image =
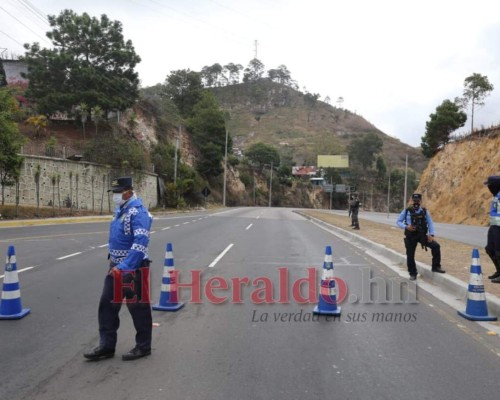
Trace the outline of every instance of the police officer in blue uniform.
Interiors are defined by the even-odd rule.
[[[487,238],[486,252],[491,259],[495,267],[496,271],[494,274],[488,277],[494,283],[500,283],[500,176],[489,176],[486,182],[484,182],[488,187],[490,191],[494,196],[491,202],[490,213],[490,225]]]
[[[99,346],[92,351],[84,354],[85,358],[94,361],[109,358],[114,356],[117,339],[117,331],[120,323],[119,313],[124,298],[132,318],[136,332],[136,346],[121,358],[126,361],[137,359],[151,354],[152,316],[149,295],[149,270],[148,247],[150,231],[152,223],[152,216],[136,195],[133,190],[131,177],[116,178],[112,183],[113,201],[116,206],[110,228],[109,243],[109,269],[105,279],[98,311],[100,342]]]
[[[421,206],[422,195],[415,192],[412,196],[413,205],[403,210],[399,216],[397,221],[397,225],[404,230],[405,236],[404,240],[406,251],[408,272],[410,276],[410,280],[415,280],[417,276],[417,271],[415,259],[415,253],[418,243],[427,251],[427,247],[431,249],[432,259],[432,272],[445,273],[446,271],[441,268],[441,255],[440,246],[438,242],[434,240],[434,227],[432,219],[427,209]]]

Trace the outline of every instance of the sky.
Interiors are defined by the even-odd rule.
[[[124,40],[131,40],[142,61],[136,68],[143,88],[163,82],[172,71],[183,69],[200,70],[206,65],[235,63],[247,67],[250,60],[256,57],[264,64],[266,71],[285,64],[301,90],[319,94],[322,101],[328,96],[332,105],[336,105],[339,97],[345,99],[341,106],[360,115],[385,133],[415,147],[419,146],[430,114],[446,99],[452,100],[463,94],[464,79],[474,73],[484,74],[495,88],[485,100],[485,105],[475,111],[474,128],[487,127],[500,124],[500,2],[488,0],[439,0],[412,2],[399,0],[85,0],[1,0],[0,5],[0,49],[4,57],[24,54],[23,43],[39,42],[43,48],[52,46],[44,34],[51,29],[44,15],[58,15],[64,8],[98,17],[103,14],[122,23]],[[457,133],[470,132],[470,112],[468,122]]]

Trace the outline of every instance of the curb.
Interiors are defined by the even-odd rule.
[[[384,257],[395,264],[406,266],[406,256],[375,242],[316,218],[307,215],[299,211],[293,211],[307,219],[312,221],[319,225],[326,227],[330,230],[335,231],[335,234],[345,239],[350,243],[365,250],[371,251]],[[417,271],[426,282],[433,283],[445,289],[456,297],[466,301],[468,290],[468,284],[448,274],[437,274],[432,272],[430,266],[417,261]],[[486,294],[486,300],[488,308],[491,314],[500,316],[500,298],[494,295]]]
[[[75,223],[108,222],[112,220],[113,216],[112,214],[105,214],[107,215],[85,216],[73,216],[52,218],[26,219],[22,219],[0,220],[0,228],[9,227],[19,227],[41,225],[48,225],[70,223]],[[154,217],[159,217],[169,215],[188,213],[199,211],[203,211],[212,212],[208,209],[200,209],[198,210],[194,209],[192,210],[159,211],[156,211],[151,212]],[[212,211],[219,211],[220,208],[217,208]]]
[[[93,216],[71,217],[48,218],[32,219],[6,220],[0,221],[0,228],[7,227],[19,227],[41,225],[66,224],[64,223],[80,223],[103,222],[109,221],[112,219],[112,215],[104,215],[100,216]]]

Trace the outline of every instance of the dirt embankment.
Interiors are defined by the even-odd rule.
[[[475,225],[488,225],[488,216],[491,197],[491,193],[483,183],[489,175],[500,175],[500,134],[492,137],[486,137],[449,144],[431,160],[421,177],[418,191],[422,193],[424,206],[430,210],[435,221],[439,222]]]
[[[441,244],[442,262],[442,267],[451,275],[467,283],[469,282],[470,274],[470,266],[472,259],[472,252],[473,246],[459,242],[437,237],[436,240]],[[395,226],[392,227],[388,225],[374,222],[363,219],[363,214],[361,211],[360,216],[361,230],[355,232],[356,234],[396,251],[401,254],[406,254],[405,247],[403,241],[403,231]],[[485,252],[483,248],[479,248],[484,283],[486,293],[495,295],[500,297],[500,284],[491,283],[487,276],[494,272],[494,267],[492,262]],[[346,230],[351,230],[350,223],[350,218],[346,216],[337,215],[327,211],[307,211],[304,213]],[[428,265],[431,265],[431,251],[425,251],[418,246],[415,257],[416,260]],[[406,265],[400,266],[405,269]]]

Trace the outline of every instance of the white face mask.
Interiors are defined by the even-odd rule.
[[[122,193],[113,193],[113,197],[112,199],[114,203],[116,206],[120,206],[125,203],[125,200],[122,199]]]

